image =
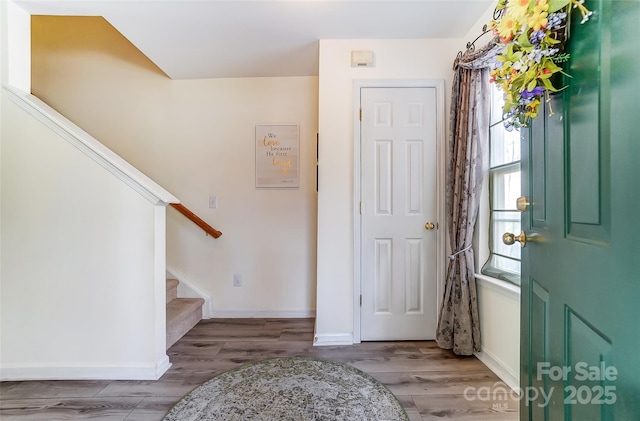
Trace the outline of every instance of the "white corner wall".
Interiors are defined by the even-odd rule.
[[[31,79],[31,17],[10,0],[0,3],[0,63],[2,86],[0,90],[0,296],[0,380],[43,379],[158,379],[170,366],[165,347],[165,204],[175,198],[86,135],[28,96]]]
[[[165,208],[151,203],[9,99],[2,89],[1,202],[1,287],[0,319],[2,336],[0,346],[0,380],[41,379],[156,379],[170,366],[164,348],[164,283],[157,266],[164,262],[163,233]]]
[[[449,102],[453,60],[463,41],[459,39],[424,39],[420,40],[320,40],[319,99],[320,169],[318,203],[318,253],[316,323],[316,345],[343,343],[353,343],[354,321],[354,228],[353,224],[354,182],[354,140],[353,85],[355,80],[370,79],[445,79],[445,110],[449,108]],[[370,68],[351,68],[350,63],[351,50],[372,50],[374,54],[374,66]]]

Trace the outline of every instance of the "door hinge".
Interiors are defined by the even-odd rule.
[[[361,200],[360,205],[360,214],[361,214],[365,213],[363,211],[363,203]]]
[[[360,108],[359,111],[359,120],[362,121],[362,108]]]
[[[360,295],[359,299],[360,307],[362,307],[362,295]]]

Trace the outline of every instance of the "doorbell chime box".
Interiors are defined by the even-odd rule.
[[[369,50],[352,50],[351,53],[351,67],[373,67],[373,51]]]

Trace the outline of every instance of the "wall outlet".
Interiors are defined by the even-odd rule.
[[[233,277],[233,286],[236,287],[242,287],[242,275],[238,274],[234,274]]]

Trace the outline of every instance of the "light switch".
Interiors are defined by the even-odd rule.
[[[217,200],[217,196],[210,196],[209,199],[209,208],[216,209],[217,207],[218,202]]]

